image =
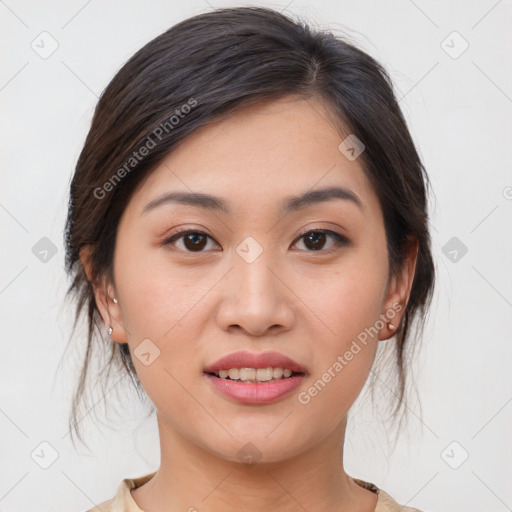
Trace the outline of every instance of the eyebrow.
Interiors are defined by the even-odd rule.
[[[285,214],[303,209],[316,204],[336,199],[347,201],[352,203],[362,210],[363,206],[361,201],[355,193],[348,189],[340,187],[330,187],[326,188],[308,191],[300,196],[292,196],[285,198],[281,210],[281,214]],[[146,213],[166,204],[179,204],[188,205],[230,214],[231,210],[228,202],[221,198],[207,194],[199,193],[170,192],[161,195],[150,202],[144,207],[141,215]]]

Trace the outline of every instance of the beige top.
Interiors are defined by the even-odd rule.
[[[85,512],[97,512],[98,509],[102,512],[144,512],[135,502],[131,494],[131,490],[141,486],[151,479],[157,473],[155,472],[136,478],[125,478],[120,484],[114,497],[99,504],[95,507]],[[362,487],[376,493],[378,496],[377,504],[374,512],[422,512],[417,509],[400,506],[391,496],[373,484],[365,481],[353,478],[356,483]]]

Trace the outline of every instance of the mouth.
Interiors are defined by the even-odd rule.
[[[215,390],[229,399],[239,403],[250,404],[268,404],[278,401],[289,395],[303,383],[308,372],[305,368],[291,358],[277,352],[252,353],[247,351],[239,351],[223,357],[204,369],[203,372]]]
[[[267,352],[254,353],[247,351],[238,351],[222,357],[212,364],[204,368],[203,372],[223,379],[247,381],[264,382],[286,378],[290,378],[293,374],[306,374],[306,368],[287,356],[278,352],[271,351]]]

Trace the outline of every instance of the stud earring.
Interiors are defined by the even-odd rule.
[[[108,331],[108,335],[111,335],[113,332],[113,328],[111,327],[109,327],[107,333]]]
[[[391,330],[395,330],[396,328],[393,324],[389,323],[388,324],[388,328]]]
[[[118,302],[116,298],[114,296],[113,301],[116,305]]]

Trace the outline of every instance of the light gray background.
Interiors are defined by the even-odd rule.
[[[348,427],[345,460],[348,474],[374,482],[402,503],[428,511],[512,511],[511,466],[512,384],[510,378],[512,347],[511,230],[512,186],[511,165],[512,115],[511,30],[512,6],[510,1],[345,1],[295,2],[254,2],[301,15],[326,28],[346,30],[355,41],[384,64],[396,83],[401,104],[432,180],[436,199],[431,205],[434,250],[438,275],[436,298],[415,372],[423,414],[420,422],[418,405],[411,406],[409,430],[402,432],[394,454],[390,457],[386,431],[362,407]],[[0,270],[1,334],[1,457],[0,510],[5,511],[81,511],[113,496],[121,478],[141,476],[159,467],[159,451],[155,419],[143,420],[136,398],[121,404],[126,413],[116,431],[83,419],[92,451],[73,448],[66,430],[70,395],[77,373],[71,356],[58,366],[70,332],[72,309],[63,303],[67,282],[63,267],[62,233],[66,212],[68,183],[86,135],[98,96],[120,66],[142,45],[183,18],[223,6],[248,5],[243,3],[154,1],[73,1],[47,2],[0,0],[1,71],[0,76],[2,181],[0,203],[2,261]],[[59,44],[57,50],[45,60],[32,47],[51,50],[51,40],[44,30]],[[468,248],[467,254],[455,253],[447,241],[455,237]],[[56,255],[40,253],[43,236],[56,246]],[[46,470],[40,465],[51,462],[52,450],[59,456]],[[74,343],[79,347],[85,340],[77,336]]]

